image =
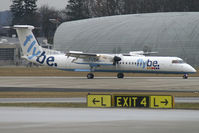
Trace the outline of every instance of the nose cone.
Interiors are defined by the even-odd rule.
[[[192,67],[192,73],[196,73],[198,71]]]
[[[192,74],[197,72],[191,65],[187,64],[185,67],[185,72],[187,73],[191,73],[189,74],[193,73]]]

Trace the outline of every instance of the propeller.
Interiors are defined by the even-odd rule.
[[[117,56],[114,56],[113,61],[113,65],[116,65],[120,60],[121,62],[121,58]]]

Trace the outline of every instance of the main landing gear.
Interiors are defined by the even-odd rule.
[[[88,79],[93,79],[94,78],[94,74],[92,73],[88,73],[87,76]]]
[[[184,74],[183,77],[183,79],[188,79],[188,74]]]
[[[88,79],[93,79],[94,78],[94,74],[92,73],[88,73],[87,76]],[[118,73],[117,76],[117,78],[121,78],[120,79],[124,78],[124,74],[122,73]],[[184,74],[183,77],[183,79],[188,79],[188,74]]]
[[[122,73],[118,73],[117,76],[117,78],[124,78],[124,74]]]
[[[88,79],[93,79],[94,78],[94,74],[92,73],[88,73],[87,76]],[[117,78],[124,78],[124,74],[122,73],[118,73],[117,76]]]

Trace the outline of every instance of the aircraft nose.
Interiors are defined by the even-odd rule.
[[[194,69],[191,65],[187,64],[186,69],[188,73],[196,73],[197,72],[196,69]]]
[[[195,70],[192,66],[192,72],[195,73],[197,72],[196,69]]]

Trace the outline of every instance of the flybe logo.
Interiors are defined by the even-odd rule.
[[[38,50],[38,52],[36,47],[34,47],[36,43],[36,42],[34,39],[28,47],[27,51],[26,52],[30,54],[31,50],[33,49],[32,55],[28,56],[28,60],[29,58],[30,60],[34,57],[39,55],[39,54],[42,52]],[[30,42],[32,38],[33,40],[33,36],[31,35],[27,36],[26,35],[26,40],[25,40],[23,45],[24,47],[28,44],[29,40]]]
[[[144,70],[144,68],[149,69],[160,69],[160,65],[159,65],[158,61],[154,60],[156,61],[149,60],[149,59],[146,61],[145,61],[142,59],[138,59],[137,62],[137,67],[142,67]]]
[[[57,67],[57,63],[54,63],[55,59],[55,58],[56,57],[52,56],[47,57],[45,53],[45,51],[42,52],[42,54],[40,50],[37,50],[37,48],[36,44],[37,44],[36,40],[33,40],[29,46],[28,47],[26,52],[29,54],[27,55],[32,54],[33,55],[28,56],[28,60],[29,58],[30,60],[35,57],[38,57],[36,58],[36,62],[37,62],[41,64],[44,64],[45,63],[49,66],[53,66]],[[23,45],[25,46],[23,47],[27,46],[27,45],[33,38],[33,36],[32,35],[28,35],[27,37],[26,35],[26,40],[25,40]],[[33,48],[33,52],[31,53],[31,52]]]
[[[43,64],[44,64],[45,61],[48,66],[53,66],[57,67],[57,63],[54,63],[55,59],[54,56],[51,56],[47,57],[45,53],[45,50],[36,60],[38,63]]]

